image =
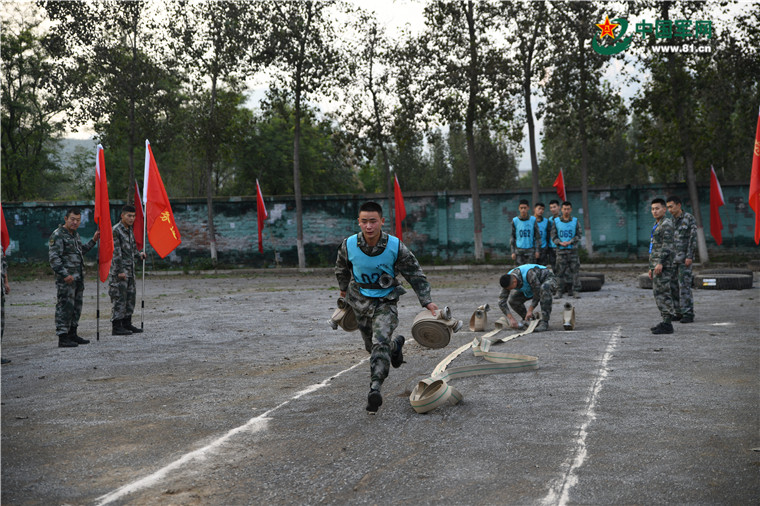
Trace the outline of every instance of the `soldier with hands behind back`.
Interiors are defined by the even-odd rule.
[[[671,283],[671,291],[673,300],[674,318],[682,323],[690,323],[694,321],[694,314],[692,290],[693,277],[692,266],[697,246],[697,228],[694,216],[682,210],[682,203],[679,197],[673,196],[667,198],[667,208],[673,217],[674,237],[674,268]]]
[[[651,211],[655,221],[650,237],[649,258],[649,276],[653,283],[653,294],[662,319],[661,323],[650,329],[653,334],[672,334],[673,303],[671,292],[671,278],[673,274],[673,238],[674,232],[672,222],[666,216],[666,202],[660,198],[655,198],[651,204]]]
[[[134,311],[136,298],[136,283],[135,278],[136,262],[145,257],[145,253],[138,251],[133,232],[133,226],[136,215],[135,208],[131,205],[125,205],[122,209],[120,222],[113,226],[114,253],[109,274],[109,293],[112,303],[112,335],[129,335],[133,333],[140,333],[144,331],[132,324],[132,316]]]

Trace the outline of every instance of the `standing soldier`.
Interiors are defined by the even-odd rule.
[[[81,344],[88,344],[89,340],[84,339],[77,335],[78,323],[81,315],[84,286],[83,272],[84,266],[84,255],[94,247],[101,233],[97,230],[93,237],[87,244],[83,245],[77,231],[81,222],[81,212],[79,208],[74,207],[67,210],[64,224],[59,226],[52,234],[49,241],[49,263],[56,276],[57,298],[55,321],[59,347],[75,347]]]
[[[559,279],[558,298],[561,298],[565,291],[574,298],[579,298],[580,284],[579,276],[580,264],[577,246],[580,241],[582,233],[580,223],[575,217],[571,217],[572,205],[569,201],[564,201],[561,207],[561,216],[554,220],[552,230],[552,240],[557,248],[556,273]]]
[[[549,202],[549,208],[551,215],[548,219],[547,235],[549,247],[547,252],[548,254],[548,265],[556,274],[556,246],[552,240],[552,231],[555,227],[555,220],[559,218],[560,212],[559,200],[554,199]]]
[[[680,197],[672,196],[667,199],[667,208],[673,217],[674,237],[674,271],[671,281],[674,315],[674,320],[678,320],[682,323],[692,323],[694,319],[692,288],[693,278],[692,265],[696,248],[696,234],[697,228],[695,218],[689,213],[683,211]]]
[[[540,233],[536,222],[536,218],[532,216],[528,216],[529,202],[523,199],[519,203],[519,216],[513,218],[512,222],[511,239],[511,257],[517,266],[524,264],[535,262],[539,256]]]
[[[109,293],[112,303],[112,335],[127,335],[144,332],[141,328],[135,327],[132,323],[132,316],[134,311],[136,298],[135,267],[136,261],[145,257],[144,252],[138,252],[133,232],[133,226],[136,215],[135,208],[131,205],[126,205],[122,207],[120,222],[113,227],[114,252],[109,275]]]
[[[653,293],[663,321],[650,329],[653,334],[673,334],[672,320],[673,312],[673,304],[671,292],[671,278],[673,274],[673,241],[674,231],[672,223],[666,216],[666,202],[660,198],[655,198],[651,204],[651,211],[655,221],[651,234],[649,253],[649,276],[653,283]]]
[[[499,279],[502,291],[499,297],[499,307],[506,316],[513,328],[518,328],[518,323],[512,316],[509,310],[510,306],[523,320],[528,320],[533,316],[533,312],[540,303],[541,307],[541,320],[534,331],[539,332],[548,330],[548,326],[553,304],[552,294],[557,288],[557,281],[552,271],[545,267],[537,264],[525,264],[511,270]],[[530,300],[531,304],[526,312],[525,303]]]
[[[0,273],[2,284],[0,287],[1,309],[0,316],[0,341],[4,333],[5,321],[6,317],[4,308],[5,302],[5,295],[10,292],[10,288],[8,280],[8,266],[6,260],[5,252],[2,250],[2,261]],[[0,363],[5,364],[11,362],[11,359],[0,358]]]
[[[381,386],[389,371],[389,364],[398,369],[403,362],[402,348],[405,341],[403,336],[390,337],[398,324],[397,300],[405,291],[395,278],[399,272],[405,277],[415,291],[422,306],[433,312],[439,308],[432,302],[430,285],[413,253],[397,238],[381,231],[384,221],[381,206],[374,202],[366,202],[360,208],[358,222],[361,232],[345,239],[338,250],[335,271],[339,286],[340,294],[354,311],[366,350],[371,353],[370,360],[371,383],[366,409],[370,413],[376,413],[382,403]]]
[[[550,242],[549,237],[549,220],[543,217],[545,206],[542,202],[537,202],[534,207],[534,215],[538,229],[540,234],[539,255],[536,263],[546,266],[549,266],[549,246]]]

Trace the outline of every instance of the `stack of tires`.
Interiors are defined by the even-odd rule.
[[[702,270],[694,275],[694,280],[693,287],[701,289],[726,290],[739,290],[752,288],[753,284],[753,273],[750,269],[732,268],[719,268],[715,269],[708,269]],[[652,281],[646,272],[638,276],[638,284],[641,289],[652,289]]]
[[[581,292],[600,291],[605,281],[605,277],[604,273],[592,272],[579,272],[579,279],[581,286]]]

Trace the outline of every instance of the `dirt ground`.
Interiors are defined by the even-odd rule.
[[[401,298],[399,333],[409,336],[402,368],[392,370],[383,390],[384,403],[375,417],[364,411],[369,383],[368,359],[359,334],[333,330],[326,324],[337,299],[337,282],[327,269],[313,272],[240,273],[205,276],[148,276],[145,285],[145,334],[122,337],[110,336],[110,305],[105,287],[100,288],[100,339],[96,341],[96,284],[90,272],[79,333],[94,342],[74,349],[57,349],[53,322],[55,295],[53,279],[12,283],[2,354],[13,361],[2,367],[2,501],[3,505],[62,504],[493,504],[638,503],[751,504],[760,499],[760,287],[737,291],[695,290],[696,323],[676,324],[673,336],[653,336],[648,329],[659,320],[651,291],[637,288],[637,270],[607,270],[604,287],[575,301],[578,323],[574,332],[561,331],[561,302],[555,301],[549,332],[525,336],[505,344],[497,350],[539,356],[538,371],[457,379],[451,383],[465,395],[462,403],[421,415],[411,409],[407,395],[451,351],[477,335],[464,328],[444,350],[424,349],[410,338],[411,323],[420,308],[412,292]],[[435,301],[466,322],[478,304],[490,303],[489,328],[498,316],[499,269],[466,268],[428,271]],[[459,357],[453,365],[482,361],[472,355]]]

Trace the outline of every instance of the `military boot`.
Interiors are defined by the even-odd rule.
[[[535,328],[533,332],[539,332],[548,331],[549,327],[548,326],[548,321],[542,319]]]
[[[393,338],[393,343],[395,343],[395,349],[391,353],[390,359],[392,367],[397,368],[401,366],[404,362],[402,349],[405,342],[405,336],[399,335]]]
[[[120,319],[118,320],[112,320],[112,335],[131,335],[132,333],[131,331],[123,327],[122,321],[124,321]]]
[[[71,347],[77,347],[78,345],[77,343],[71,340],[70,339],[68,334],[59,334],[58,337],[59,341],[58,342],[58,347],[68,348]]]
[[[89,344],[90,340],[85,339],[80,336],[78,336],[77,332],[77,328],[76,326],[72,326],[69,331],[68,336],[69,340],[74,342],[78,344]]]
[[[368,413],[373,414],[377,412],[383,401],[381,393],[378,389],[371,388],[368,397],[366,409]]]
[[[657,334],[655,335],[664,334],[673,334],[674,330],[672,324],[669,322],[662,322],[652,330],[652,334]]]
[[[143,329],[136,327],[132,324],[132,317],[130,316],[122,320],[122,327],[134,333],[142,333]]]

